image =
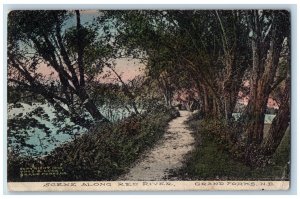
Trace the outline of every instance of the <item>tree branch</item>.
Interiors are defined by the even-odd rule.
[[[79,10],[76,10],[77,32],[77,45],[78,61],[78,65],[80,76],[80,86],[84,87],[85,86],[84,71],[83,55],[84,47],[82,44],[83,42],[82,33],[82,29],[80,21],[80,14]]]
[[[127,94],[131,101],[131,104],[135,111],[135,113],[139,114],[139,112],[134,101],[135,98],[131,91],[129,89],[127,85],[122,79],[120,75],[112,68],[114,67],[109,67],[112,71],[117,77],[123,86],[125,93]]]

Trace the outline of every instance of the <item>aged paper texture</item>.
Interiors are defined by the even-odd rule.
[[[290,59],[291,27],[289,11],[285,10],[13,10],[8,13],[7,32],[7,88],[8,92],[7,165],[8,187],[10,191],[163,191],[180,190],[184,191],[207,190],[288,190],[290,183],[290,137],[290,100],[291,94]]]

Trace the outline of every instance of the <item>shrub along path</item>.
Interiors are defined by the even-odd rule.
[[[193,149],[194,145],[194,139],[191,132],[188,127],[185,123],[190,115],[191,113],[187,111],[180,111],[180,116],[174,119],[169,122],[168,131],[164,134],[162,139],[149,151],[144,154],[134,167],[130,169],[130,171],[118,180],[133,180],[170,180],[168,175],[171,171],[179,168],[183,165],[184,157],[188,153]],[[172,177],[171,180],[176,180],[176,178]]]

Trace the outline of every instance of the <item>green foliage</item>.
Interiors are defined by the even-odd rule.
[[[97,126],[85,134],[71,142],[63,145],[57,148],[48,156],[36,159],[17,157],[14,153],[9,154],[8,161],[8,177],[9,181],[44,181],[75,180],[113,180],[126,171],[145,150],[154,145],[157,140],[162,136],[168,123],[168,121],[177,116],[178,112],[172,109],[160,109],[162,111],[156,113],[152,112],[144,115],[134,115],[123,120],[113,125],[108,123],[106,126]],[[23,167],[34,167],[45,166],[61,166],[67,174],[60,176],[40,176],[20,178],[20,168]]]
[[[289,133],[287,133],[282,143],[274,155],[270,160],[270,164],[264,167],[259,167],[255,168],[247,166],[244,162],[237,158],[240,155],[235,153],[241,153],[237,149],[233,150],[232,144],[220,138],[222,137],[221,133],[227,130],[220,122],[209,120],[191,120],[189,123],[190,127],[194,130],[195,134],[196,144],[194,151],[192,151],[185,165],[181,170],[177,171],[177,175],[180,175],[182,179],[193,180],[287,180],[289,177],[289,154],[290,150],[289,137]]]
[[[108,121],[99,111],[93,101],[89,99],[88,86],[103,70],[104,66],[111,65],[110,59],[113,57],[112,52],[112,47],[108,40],[109,36],[100,34],[98,27],[94,24],[81,24],[79,11],[76,12],[76,28],[70,23],[72,19],[73,11],[66,11],[33,10],[29,11],[13,11],[8,14],[8,51],[9,85],[13,85],[37,96],[39,95],[55,107],[59,111],[66,115],[74,115],[79,118],[81,117],[80,113],[75,110],[78,104],[84,108],[91,114],[94,120]],[[45,75],[40,70],[43,64],[47,66],[49,71],[57,77],[52,82],[48,82],[54,77]],[[62,107],[61,105],[66,105],[67,109]]]
[[[9,38],[15,41],[20,40],[25,42],[27,38],[31,38],[40,39],[41,35],[46,34],[51,34],[55,32],[55,26],[57,23],[61,25],[63,24],[65,20],[69,18],[72,14],[66,11],[60,10],[62,11],[48,10],[34,10],[30,11],[26,10],[16,10],[10,12],[8,16],[9,20],[8,21],[8,29],[9,35],[8,33]]]
[[[246,147],[244,143],[240,141],[241,131],[237,122],[216,120],[216,118],[230,118],[242,83],[242,79],[256,79],[260,86],[250,85],[250,89],[263,91],[272,86],[277,86],[287,77],[289,58],[289,13],[284,11],[224,10],[215,11],[207,10],[168,10],[102,11],[92,25],[80,25],[79,14],[76,28],[66,26],[73,13],[66,11],[36,11],[11,11],[8,17],[8,32],[9,98],[28,98],[15,91],[20,89],[35,95],[35,100],[43,98],[56,107],[57,111],[72,117],[72,121],[88,128],[93,121],[84,120],[84,109],[88,110],[95,121],[106,121],[96,106],[111,104],[117,108],[124,107],[129,111],[137,105],[148,114],[135,115],[114,124],[98,124],[91,132],[80,137],[55,149],[52,154],[39,159],[21,158],[12,151],[9,155],[9,178],[16,181],[37,180],[111,180],[125,171],[147,147],[151,147],[162,134],[169,119],[178,115],[177,111],[166,109],[162,104],[164,100],[167,105],[171,107],[174,94],[182,89],[191,90],[198,93],[204,109],[193,119],[200,119],[209,116],[211,120],[191,121],[191,125],[195,132],[197,146],[186,166],[181,172],[189,178],[202,179],[233,179],[278,178],[288,163],[289,141],[283,141],[273,158],[259,154],[259,147],[250,144]],[[146,65],[146,78],[139,82],[120,86],[107,84],[99,86],[97,78],[105,66],[113,67],[113,60],[124,57],[138,59]],[[25,117],[21,115],[8,121],[9,136],[20,129],[24,131],[17,137],[25,147],[33,147],[25,142],[28,132],[27,126],[40,129],[49,134],[49,129],[35,118]],[[66,174],[62,176],[19,178],[19,168],[33,166],[62,166]],[[36,70],[42,62],[58,73],[59,80],[50,82]],[[278,68],[266,68],[268,52],[273,52],[271,43],[279,43],[273,50],[278,54],[271,59],[280,60]],[[250,97],[249,103],[260,104],[261,116],[265,111],[265,101]],[[257,53],[261,61],[259,70],[255,70],[250,64],[258,62],[253,59]],[[38,109],[32,113],[47,120],[47,116]],[[263,72],[267,75],[260,76],[269,80],[260,82],[254,77]],[[244,164],[245,156],[248,156],[248,165],[255,163],[258,168],[250,167]],[[61,127],[61,132],[72,131],[72,126]],[[250,77],[245,77],[245,70],[252,68]],[[254,49],[255,40],[259,41],[256,53]],[[267,99],[272,90],[263,93]],[[68,106],[67,111],[56,102]],[[58,126],[63,119],[57,117]],[[278,87],[278,99],[282,92]],[[251,27],[256,24],[256,31]],[[249,108],[248,116],[252,114]]]

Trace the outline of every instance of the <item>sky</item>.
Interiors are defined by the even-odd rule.
[[[144,65],[133,59],[130,60],[126,59],[119,59],[115,61],[116,65],[115,68],[117,73],[121,76],[123,81],[127,82],[133,79],[137,76],[145,74],[144,73],[145,65]],[[48,76],[52,75],[51,79],[56,79],[58,78],[57,74],[53,68],[47,66],[47,65],[43,63],[37,68],[37,73],[40,73],[47,77]],[[105,67],[103,71],[99,76],[100,78],[99,77],[101,83],[113,83],[115,78],[117,77],[113,74],[112,74],[104,79],[103,78],[110,70],[109,68]]]
[[[146,66],[133,59],[127,60],[129,59],[117,59],[119,60],[115,60],[117,73],[120,74],[124,82],[127,82],[131,80],[135,77],[139,75],[142,75],[145,67]],[[99,16],[99,13],[95,10],[82,10],[81,12],[80,10],[81,18],[81,24],[92,23],[93,19],[98,16]],[[57,73],[52,69],[44,64],[41,64],[37,71],[47,76],[53,73],[53,77],[51,78],[57,78]],[[76,21],[75,16],[72,16],[66,23],[64,28],[68,28],[76,25]],[[101,79],[101,82],[105,83],[109,83],[114,81],[112,80],[116,78],[115,74],[105,79]],[[104,68],[104,72],[100,75],[100,77],[107,73],[109,70],[108,68]]]
[[[116,72],[122,77],[123,81],[127,82],[135,78],[136,76],[144,74],[145,65],[141,64],[138,60],[130,59],[131,60],[125,59],[119,59],[117,60],[116,61]],[[108,68],[104,68],[104,74],[109,70]],[[109,78],[117,78],[115,77],[117,76],[113,75]],[[108,79],[103,82],[110,82],[110,79]]]

